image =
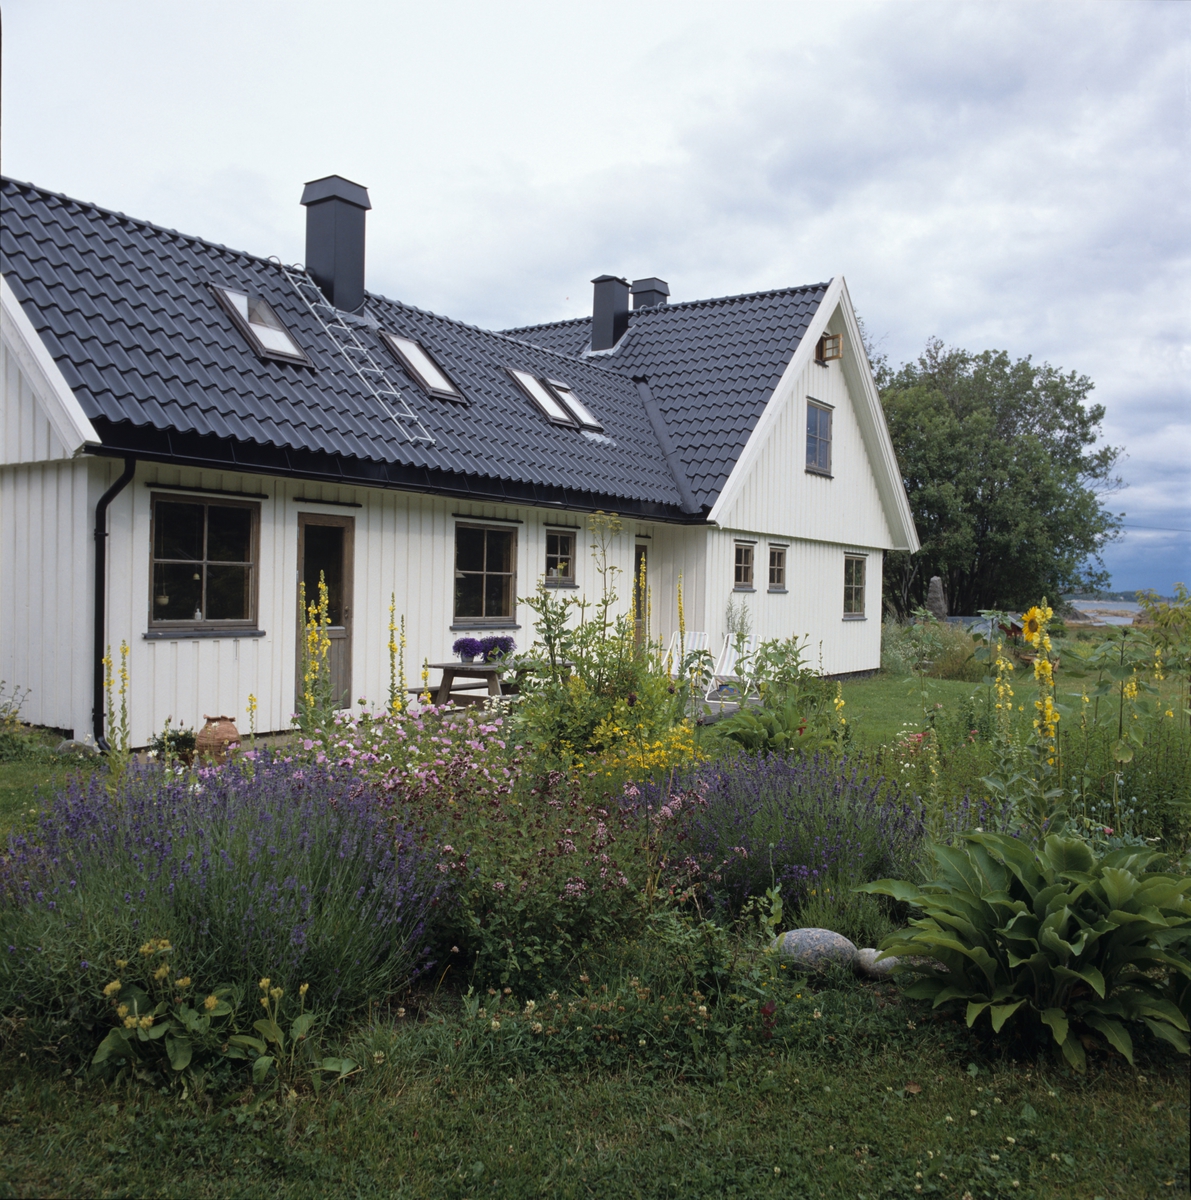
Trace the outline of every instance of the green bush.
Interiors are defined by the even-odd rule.
[[[883,880],[858,889],[905,902],[923,912],[905,929],[884,940],[882,950],[927,966],[903,964],[903,970],[917,975],[907,994],[941,1005],[965,1004],[969,1027],[987,1010],[995,1034],[1016,1016],[1018,1025],[1046,1026],[1069,1064],[1081,1071],[1086,1063],[1080,1031],[1096,1031],[1132,1063],[1133,1048],[1128,1026],[1140,1022],[1183,1054],[1188,1052],[1185,980],[1191,976],[1186,944],[1191,933],[1191,879],[1149,870],[1161,857],[1154,851],[1126,847],[1098,856],[1083,840],[1051,833],[1037,849],[1016,838],[988,833],[969,833],[955,846],[932,845],[937,878],[921,887],[903,881]]]
[[[909,675],[922,673],[934,678],[978,682],[984,677],[984,666],[973,657],[975,648],[972,637],[961,624],[941,622],[928,617],[907,623],[887,618],[882,624],[882,669],[894,675]]]

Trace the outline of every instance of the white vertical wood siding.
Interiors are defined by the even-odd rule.
[[[719,519],[724,528],[887,549],[893,546],[875,479],[840,362],[836,361],[823,366],[811,362],[797,375],[788,397],[777,396],[770,402],[785,404],[735,503]],[[805,471],[807,406],[810,397],[832,407],[832,479]]]
[[[17,356],[9,346],[7,338],[0,338],[0,395],[4,399],[0,406],[0,465],[8,465],[66,459],[72,457],[56,434],[27,377],[18,364]]]
[[[807,661],[811,668],[831,675],[876,669],[880,664],[881,582],[883,551],[862,546],[709,530],[707,560],[708,595],[706,600],[713,650],[718,652],[726,632],[726,609],[730,599],[747,607],[753,631],[760,639],[798,637],[809,646]],[[866,554],[865,619],[844,618],[844,557],[848,553]],[[735,549],[739,537],[757,538],[754,550],[754,592],[734,591]],[[786,593],[771,593],[768,589],[769,545],[786,546]]]
[[[91,695],[89,685],[93,546],[89,517],[98,496],[91,477],[91,463],[80,460],[0,467],[0,677],[11,687],[31,689],[20,716],[25,721],[74,731],[80,737],[90,731]]]

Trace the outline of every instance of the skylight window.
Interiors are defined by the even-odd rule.
[[[550,388],[581,427],[599,432],[603,432],[603,426],[594,416],[584,403],[576,396],[567,384],[552,379],[547,381]]]
[[[308,357],[299,346],[267,301],[262,297],[249,295],[236,290],[216,287],[214,291],[254,349],[263,358],[312,365]]]
[[[381,334],[389,347],[410,375],[429,395],[457,400],[464,399],[459,391],[422,345],[411,339],[386,332]]]
[[[544,381],[525,371],[510,368],[510,373],[525,393],[542,411],[547,418],[553,423],[572,427],[577,423],[555,394]]]

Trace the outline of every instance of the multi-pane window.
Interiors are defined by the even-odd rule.
[[[193,626],[252,625],[256,620],[255,545],[259,506],[248,503],[184,500],[155,496],[153,502],[151,625],[180,625]]]
[[[545,574],[547,585],[575,584],[575,563],[574,558],[575,534],[568,532],[546,531],[546,551]]]
[[[863,616],[865,612],[865,574],[866,558],[859,556],[845,556],[844,565],[844,616]]]
[[[827,362],[842,359],[842,334],[824,334],[819,340],[816,347],[816,356],[819,362]]]
[[[771,546],[769,552],[769,590],[782,591],[786,590],[786,547]]]
[[[754,585],[754,546],[750,544],[737,543],[735,547],[735,563],[734,586],[738,589],[752,589]]]
[[[454,613],[456,622],[474,624],[511,623],[515,615],[515,530],[461,524],[456,526],[455,598]]]
[[[830,474],[831,468],[831,434],[832,414],[830,408],[809,400],[807,407],[807,424],[806,467],[808,471]]]

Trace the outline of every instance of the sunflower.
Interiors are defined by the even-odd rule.
[[[1032,645],[1037,646],[1045,631],[1045,627],[1053,612],[1049,607],[1041,607],[1036,605],[1025,613],[1022,619],[1022,628],[1024,640]]]

